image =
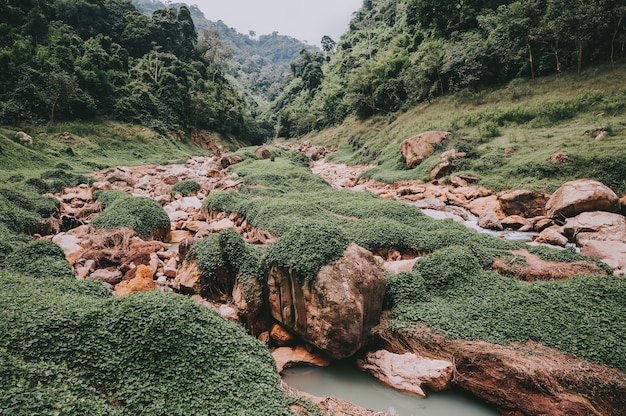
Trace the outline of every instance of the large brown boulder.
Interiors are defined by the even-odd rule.
[[[317,276],[313,281],[297,276],[289,269],[275,265],[271,265],[268,279],[269,305],[271,317],[297,335],[334,358],[339,359],[349,357],[365,345],[369,332],[379,321],[385,289],[385,279],[372,253],[352,243],[347,248],[340,259],[321,268]]]
[[[563,227],[564,234],[581,246],[583,246],[588,240],[603,241],[619,241],[626,242],[626,217],[619,214],[597,211],[599,212],[584,212],[573,218],[568,218]]]
[[[548,198],[546,194],[523,190],[514,190],[512,191],[506,191],[498,193],[497,195],[502,211],[507,215],[518,215],[527,218],[531,218],[546,215],[545,205],[546,205]]]
[[[414,168],[422,162],[426,158],[431,155],[434,150],[434,144],[439,144],[452,136],[453,133],[441,131],[428,131],[415,136],[402,142],[400,146],[400,150],[406,162],[407,167],[410,169]]]
[[[552,218],[570,218],[587,211],[598,211],[617,212],[619,208],[619,200],[616,194],[609,188],[603,184],[593,179],[582,179],[565,183],[550,197],[546,204],[547,215]]]

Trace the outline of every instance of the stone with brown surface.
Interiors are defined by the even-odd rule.
[[[294,347],[280,347],[273,350],[272,355],[276,363],[277,371],[278,373],[282,373],[283,369],[291,367],[303,366],[326,367],[330,365],[331,360],[320,353],[311,352],[311,349],[304,346],[298,346]]]
[[[131,295],[136,293],[149,291],[154,289],[153,272],[148,266],[140,265],[137,268],[134,278],[122,282],[115,286],[114,295],[117,296],[124,296]]]
[[[616,194],[609,188],[596,180],[590,179],[582,179],[565,183],[550,197],[546,204],[547,215],[552,218],[560,219],[573,217],[583,212],[594,211],[598,211],[617,212],[619,207],[619,200]]]
[[[576,276],[585,275],[607,275],[606,271],[602,269],[593,261],[559,262],[544,261],[538,256],[523,249],[510,251],[511,253],[518,256],[523,261],[510,261],[510,259],[496,258],[491,267],[493,269],[504,275],[513,277],[519,280],[528,281],[559,280],[568,279]]]
[[[435,149],[433,145],[441,143],[452,136],[453,133],[441,131],[427,131],[402,142],[400,146],[400,150],[405,160],[407,167],[410,169],[414,168],[422,162],[426,158],[432,154]]]
[[[372,253],[352,243],[347,248],[340,259],[321,268],[316,278],[312,281],[308,281],[303,277],[296,276],[288,269],[271,264],[267,282],[269,295],[269,307],[271,317],[294,333],[334,358],[339,359],[349,357],[365,345],[370,329],[377,324],[381,313],[385,287],[385,279]]]
[[[599,212],[584,212],[572,218],[568,218],[563,227],[564,234],[581,246],[585,245],[586,241],[590,240],[599,241],[617,241],[626,242],[626,217],[619,214],[597,211]]]
[[[267,148],[261,147],[256,150],[255,155],[263,159],[270,159],[272,155],[272,154]]]
[[[526,232],[532,230],[532,223],[527,219],[521,216],[517,215],[510,215],[499,221],[504,229],[516,230],[522,232]]]
[[[549,227],[540,232],[533,240],[535,242],[539,244],[545,244],[558,246],[565,247],[569,241],[567,237],[560,232],[558,227]]]
[[[622,416],[626,399],[626,376],[620,371],[609,367],[588,362],[569,354],[530,341],[503,346],[481,341],[446,338],[423,324],[409,329],[391,331],[388,321],[384,321],[380,326],[380,338],[385,341],[385,348],[396,353],[411,352],[421,356],[453,361],[455,365],[454,384],[491,404],[495,405],[503,415],[560,416],[584,415],[605,416]]]
[[[450,174],[452,167],[450,163],[451,162],[442,162],[433,168],[431,172],[430,171],[429,179],[432,181],[443,178],[444,177]]]
[[[581,254],[600,259],[614,270],[615,275],[626,275],[626,242],[620,241],[587,241],[581,249]]]
[[[450,387],[454,370],[454,366],[450,361],[423,357],[418,356],[412,353],[397,354],[384,350],[367,353],[364,359],[357,361],[358,367],[372,375],[384,383],[398,390],[415,394],[422,397],[427,396],[422,387],[435,391],[441,391]]]
[[[485,209],[480,215],[478,219],[478,224],[481,228],[499,231],[501,231],[504,229],[498,217],[493,209]]]
[[[546,205],[548,199],[548,195],[540,193],[524,190],[516,190],[512,191],[499,192],[497,195],[502,211],[507,215],[518,215],[527,218],[531,218],[546,215],[545,205]]]

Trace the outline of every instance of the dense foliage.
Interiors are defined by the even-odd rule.
[[[275,104],[277,134],[282,137],[293,137],[336,124],[351,114],[363,117],[400,111],[432,98],[452,92],[503,83],[516,77],[536,78],[536,76],[573,70],[579,72],[586,66],[604,62],[616,62],[624,53],[626,5],[623,0],[576,1],[550,0],[484,0],[462,1],[422,0],[366,0],[351,21],[349,31],[344,34],[336,45],[331,42],[324,52],[304,51],[292,66],[291,74]]]
[[[279,387],[273,360],[265,346],[245,333],[241,327],[224,319],[214,312],[183,296],[154,292],[122,298],[113,298],[100,282],[69,279],[36,281],[26,276],[0,271],[0,387],[0,414],[131,415],[269,415],[288,415],[290,400]]]
[[[256,128],[250,117],[242,98],[225,78],[221,68],[215,69],[210,45],[200,42],[188,6],[172,7],[155,10],[150,17],[141,14],[129,0],[70,0],[66,1],[34,0],[24,1],[10,0],[0,3],[0,91],[0,124],[15,124],[46,120],[50,122],[71,119],[91,119],[103,117],[150,126],[169,131],[189,125],[234,135],[244,139],[255,134]]]
[[[504,345],[514,341],[532,340],[572,353],[589,360],[606,364],[624,371],[626,367],[625,353],[626,337],[624,330],[625,311],[623,304],[626,294],[626,278],[614,276],[581,276],[566,280],[528,283],[487,271],[477,270],[475,256],[458,248],[450,248],[436,252],[416,263],[413,271],[388,278],[388,296],[393,306],[392,319],[396,327],[404,327],[424,322],[448,336],[469,339],[480,339]],[[455,273],[466,267],[474,273]]]

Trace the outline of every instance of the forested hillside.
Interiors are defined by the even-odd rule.
[[[324,44],[324,52],[303,52],[292,68],[291,76],[275,104],[277,135],[284,137],[297,136],[338,123],[351,113],[363,118],[376,114],[401,111],[432,98],[463,90],[497,86],[516,77],[530,78],[567,71],[580,72],[585,68],[603,62],[615,62],[623,58],[626,39],[626,2],[622,0],[454,0],[366,0],[351,21],[350,28],[336,44],[330,40]]]
[[[190,126],[211,130],[243,139],[255,139],[260,134],[242,97],[225,77],[215,46],[205,40],[199,40],[190,11],[186,6],[158,9],[149,17],[143,14],[128,0],[53,1],[49,0],[8,0],[0,3],[0,124],[19,124],[73,120],[111,119],[152,127],[162,131],[173,131]]]
[[[244,95],[252,116],[260,123],[262,130],[259,134],[264,138],[274,137],[274,128],[270,114],[272,101],[276,99],[282,87],[284,76],[289,72],[290,64],[296,59],[303,48],[312,51],[319,50],[315,47],[289,36],[281,35],[277,32],[258,36],[253,32],[246,34],[238,32],[221,20],[213,21],[208,19],[196,5],[189,5],[189,9],[201,42],[205,42],[211,46],[212,61],[217,68],[227,74],[240,93]],[[133,4],[146,15],[150,15],[156,10],[168,7],[163,1],[157,0],[133,0]],[[185,6],[185,3],[170,3],[169,7],[178,7]]]

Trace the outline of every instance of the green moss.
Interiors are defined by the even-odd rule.
[[[251,198],[241,193],[230,191],[224,192],[212,192],[204,199],[202,207],[204,212],[213,211],[244,214],[246,211],[246,204],[251,201]]]
[[[199,183],[193,180],[185,180],[176,183],[172,186],[171,193],[174,194],[179,194],[184,197],[196,194],[200,189],[201,187]]]
[[[98,393],[94,398],[93,391],[79,392],[87,403],[103,399],[115,405],[120,413],[126,415],[174,415],[210,414],[217,416],[229,416],[233,414],[260,415],[288,415],[291,399],[280,389],[273,359],[264,344],[247,335],[239,325],[227,321],[214,312],[183,296],[155,291],[122,298],[93,296],[86,281],[67,280],[52,284],[0,271],[0,347],[29,364],[38,363],[48,366],[66,365],[68,370],[87,385],[97,387]]]
[[[412,268],[423,277],[425,287],[430,291],[434,293],[441,293],[447,290],[465,285],[469,281],[469,277],[477,274],[483,270],[480,263],[471,250],[463,246],[450,246],[435,252],[418,260]]]
[[[269,249],[265,258],[266,265],[275,264],[281,267],[290,268],[297,278],[313,281],[316,277],[321,267],[340,258],[348,245],[349,239],[340,228],[325,224],[317,223],[305,223],[287,230]]]
[[[168,215],[159,203],[147,197],[141,197],[123,196],[115,193],[113,201],[107,200],[104,193],[100,198],[105,197],[107,206],[101,214],[94,218],[92,223],[95,227],[100,228],[114,229],[124,227],[128,227],[132,228],[144,238],[152,238],[161,239],[165,237],[169,231],[170,227],[170,221]]]
[[[29,363],[10,353],[5,348],[0,348],[0,413],[6,414],[39,415],[95,416],[115,415],[120,413],[107,404],[103,398],[99,397],[98,392],[62,365],[40,362]]]
[[[73,278],[75,277],[63,251],[60,246],[49,240],[41,239],[17,247],[5,258],[4,265],[7,270],[38,278]]]

